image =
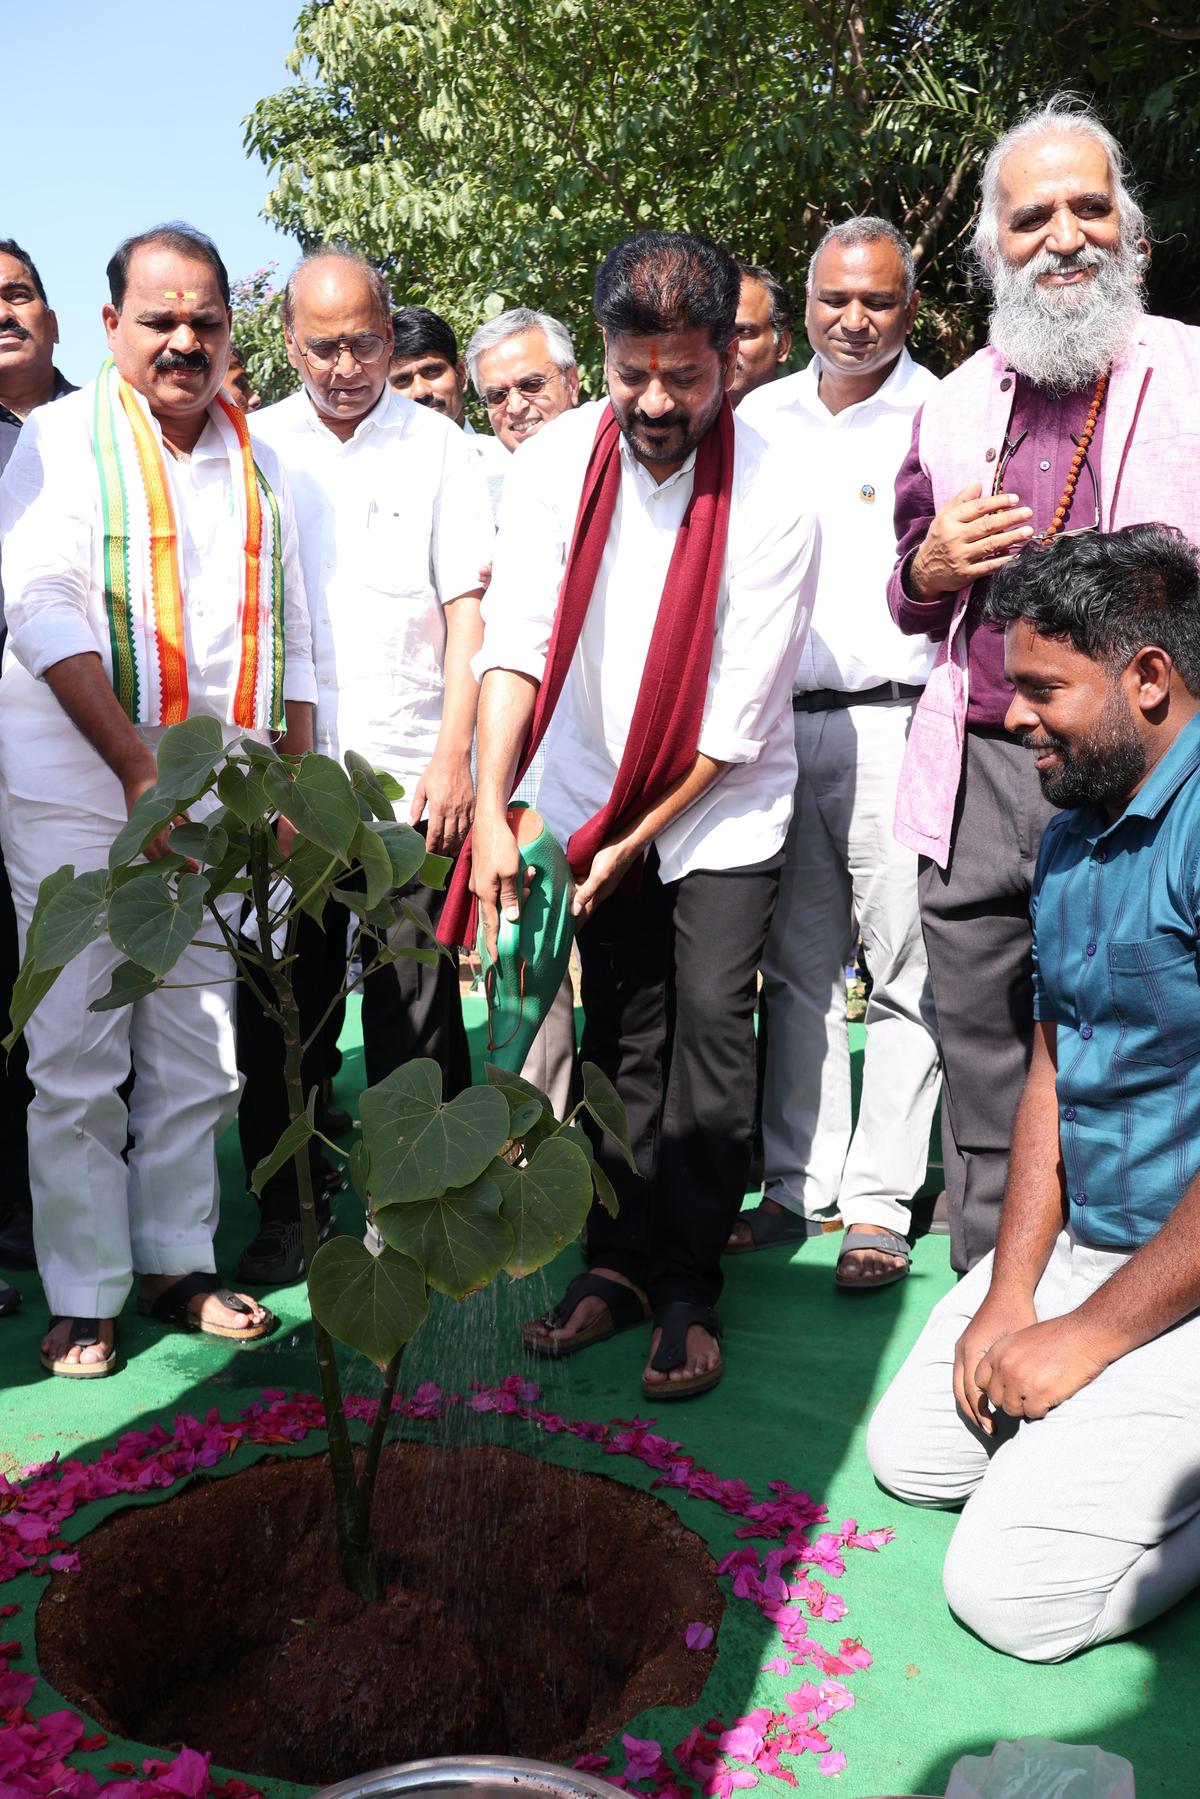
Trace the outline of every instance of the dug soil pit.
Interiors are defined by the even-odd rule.
[[[376,1503],[376,1538],[387,1597],[368,1607],[341,1585],[333,1524],[332,1488],[325,1457],[265,1461],[236,1476],[198,1482],[177,1498],[112,1516],[79,1544],[81,1570],[54,1578],[37,1613],[37,1650],[42,1671],[60,1692],[111,1731],[148,1744],[208,1749],[223,1767],[322,1785],[383,1765],[435,1754],[512,1753],[567,1763],[595,1749],[649,1704],[689,1705],[698,1698],[716,1652],[688,1651],[682,1634],[694,1620],[717,1626],[723,1607],[709,1551],[664,1502],[607,1478],[562,1470],[506,1449],[399,1444],[384,1452]]]

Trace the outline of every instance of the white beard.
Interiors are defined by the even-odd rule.
[[[1058,393],[1073,392],[1093,384],[1130,343],[1144,309],[1141,282],[1132,247],[1108,250],[1090,246],[1064,257],[1046,249],[1018,268],[1000,260],[991,276],[995,303],[989,331],[990,342],[1016,372],[1034,384]],[[1096,270],[1091,279],[1074,286],[1044,288],[1037,284],[1039,275],[1088,268]]]

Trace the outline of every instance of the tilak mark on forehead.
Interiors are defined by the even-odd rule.
[[[652,338],[649,348],[649,357],[648,364],[649,372],[656,373],[659,371],[659,361],[657,347],[657,341]]]
[[[163,298],[168,301],[195,301],[197,297],[197,290],[163,290]]]

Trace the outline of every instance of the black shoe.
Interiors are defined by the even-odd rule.
[[[16,1312],[22,1304],[22,1297],[18,1290],[0,1278],[0,1317]]]
[[[32,1271],[37,1267],[32,1235],[32,1216],[30,1201],[26,1198],[21,1201],[10,1204],[0,1216],[0,1267],[16,1271]]]
[[[299,1281],[305,1274],[305,1262],[299,1217],[286,1219],[270,1218],[262,1221],[255,1237],[239,1257],[236,1267],[237,1280],[247,1285],[285,1286]],[[327,1217],[318,1227],[318,1241],[323,1243],[338,1234],[335,1220]]]

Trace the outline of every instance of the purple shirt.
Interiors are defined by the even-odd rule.
[[[1017,493],[1034,514],[1028,522],[1039,535],[1049,527],[1062,495],[1076,447],[1071,438],[1082,434],[1095,388],[1060,396],[1019,379],[1006,441],[1018,445],[1005,466],[1002,492]],[[937,642],[946,637],[959,597],[955,591],[926,600],[914,599],[907,587],[908,566],[925,538],[936,511],[931,481],[921,465],[919,446],[921,413],[917,412],[910,448],[897,478],[894,520],[898,559],[888,584],[888,604],[898,627],[907,634],[926,633]],[[968,727],[1001,727],[1013,693],[1003,673],[1003,627],[979,617],[988,578],[977,582],[963,627],[968,669]],[[1096,515],[1089,467],[1099,475],[1104,413],[1102,409],[1065,525],[1067,529],[1092,525]]]

